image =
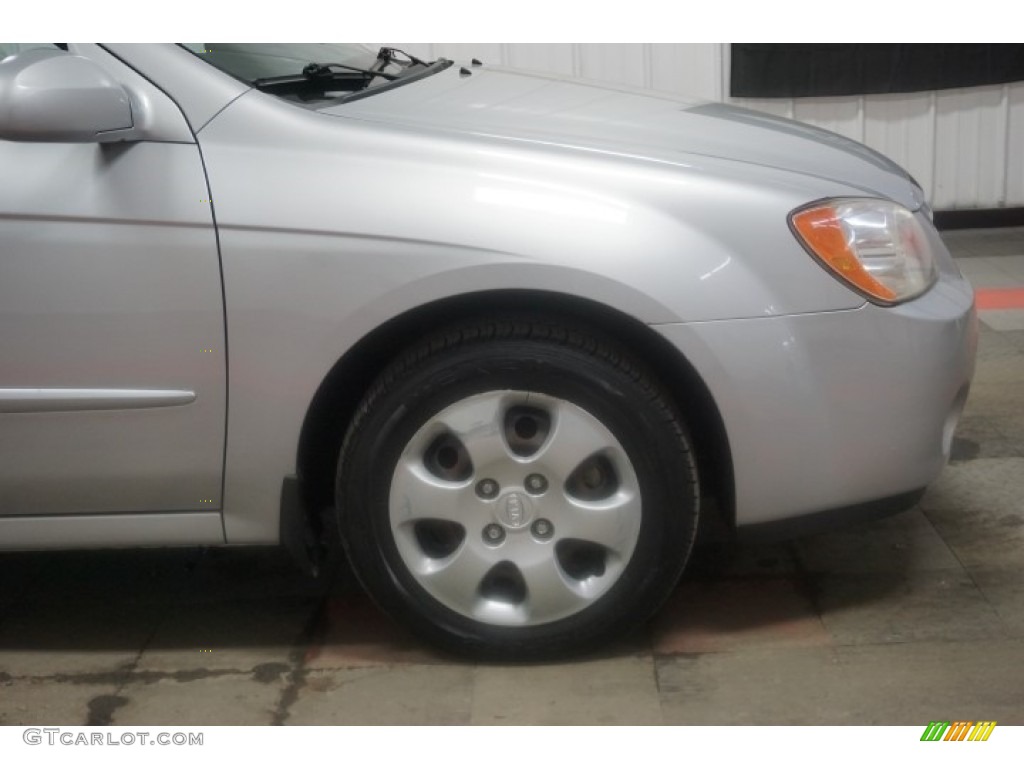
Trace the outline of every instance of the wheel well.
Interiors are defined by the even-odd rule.
[[[706,386],[687,360],[664,338],[639,321],[612,308],[574,296],[549,292],[508,290],[486,292],[449,298],[410,310],[379,327],[360,340],[335,365],[322,382],[309,407],[300,436],[297,463],[304,507],[312,513],[315,530],[320,530],[319,514],[333,505],[335,472],[342,439],[360,400],[383,368],[403,349],[429,330],[463,320],[505,312],[544,313],[582,322],[617,339],[642,359],[669,389],[681,411],[693,438],[702,486],[702,496],[712,502],[728,525],[734,524],[733,470],[727,436],[718,408]]]

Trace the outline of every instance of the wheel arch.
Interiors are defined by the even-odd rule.
[[[298,447],[297,468],[303,507],[309,511],[315,532],[321,532],[321,511],[333,507],[335,471],[343,437],[359,403],[376,377],[396,354],[425,334],[443,325],[502,312],[526,312],[544,314],[582,322],[619,340],[632,351],[664,382],[683,414],[694,442],[703,497],[711,499],[727,524],[734,523],[734,488],[732,458],[726,430],[715,399],[696,370],[675,347],[645,324],[614,308],[569,294],[532,290],[490,290],[445,298],[406,311],[366,334],[336,362],[319,386],[304,416]]]

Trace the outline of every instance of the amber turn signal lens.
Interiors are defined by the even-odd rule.
[[[849,243],[841,221],[834,207],[824,206],[801,211],[792,217],[793,226],[809,248],[821,261],[840,277],[866,293],[884,302],[894,302],[897,298],[896,293],[871,276],[862,264]]]

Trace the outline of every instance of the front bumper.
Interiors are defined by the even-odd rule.
[[[704,379],[720,410],[732,455],[735,487],[735,525],[756,526],[831,510],[869,508],[879,499],[904,498],[935,480],[948,459],[954,430],[965,402],[974,367],[977,338],[977,323],[972,290],[945,252],[938,282],[928,293],[904,305],[888,308],[865,304],[859,309],[778,317],[660,325],[654,327],[681,351]]]

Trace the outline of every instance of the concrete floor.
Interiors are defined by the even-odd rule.
[[[331,588],[301,577],[278,551],[180,551],[5,554],[0,563],[0,725],[459,724],[926,724],[931,720],[995,720],[1002,724],[1024,724],[1024,304],[983,311],[978,371],[950,464],[916,509],[881,522],[784,544],[737,547],[706,545],[697,556],[687,578],[655,622],[601,655],[559,665],[510,667],[462,663],[433,655],[379,616],[344,571]],[[1024,229],[949,233],[947,241],[977,288],[1024,288]]]

